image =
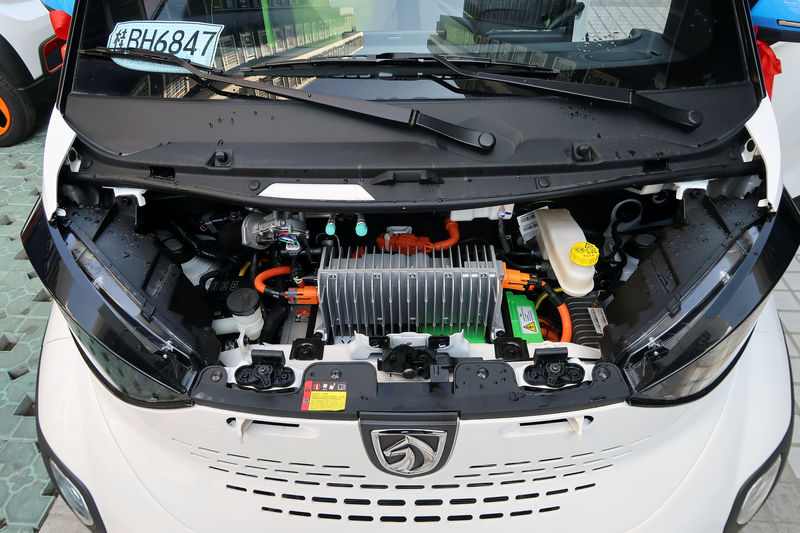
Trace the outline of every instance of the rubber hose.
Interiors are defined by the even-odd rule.
[[[289,310],[289,306],[283,299],[277,299],[268,311],[264,312],[264,324],[262,328],[261,340],[268,343],[272,343],[278,329],[285,319]]]

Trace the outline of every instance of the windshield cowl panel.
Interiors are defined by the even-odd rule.
[[[498,140],[495,149],[487,155],[410,128],[388,126],[381,122],[366,122],[345,113],[323,110],[300,103],[239,100],[223,102],[126,99],[77,94],[70,96],[65,116],[75,130],[110,154],[126,154],[126,160],[143,161],[157,153],[164,164],[183,166],[205,166],[215,150],[222,148],[238,152],[232,168],[328,168],[332,167],[379,168],[390,163],[398,167],[426,168],[490,166],[516,164],[545,168],[577,164],[571,152],[573,144],[589,143],[595,153],[593,165],[614,164],[621,161],[690,157],[719,144],[739,130],[758,105],[753,85],[745,84],[661,93],[658,97],[671,104],[689,101],[707,117],[703,125],[692,131],[685,131],[642,111],[620,112],[612,107],[554,97],[543,97],[533,101],[518,98],[430,101],[416,102],[414,107],[433,116],[479,130],[491,130]],[[751,112],[741,117],[729,111],[735,108]],[[114,118],[98,122],[97,116]]]

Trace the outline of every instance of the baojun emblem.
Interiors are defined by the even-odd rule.
[[[381,466],[391,473],[409,476],[425,474],[436,469],[443,455],[448,435],[446,431],[436,430],[406,429],[371,430],[371,439],[377,459]]]

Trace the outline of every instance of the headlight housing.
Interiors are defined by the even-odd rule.
[[[735,236],[727,247],[686,290],[675,290],[672,294],[681,294],[680,301],[669,302],[668,308],[641,327],[624,331],[628,335],[626,348],[616,350],[615,360],[623,369],[633,389],[632,404],[659,404],[691,400],[704,394],[720,381],[746,346],[768,295],[792,260],[800,239],[796,229],[800,223],[800,215],[791,199],[785,194],[777,214],[770,214],[761,220],[738,229],[734,227],[727,233]],[[700,254],[681,256],[681,248],[673,246],[668,261],[694,260]],[[665,280],[679,286],[685,279]],[[708,246],[718,246],[725,239],[719,238]],[[647,295],[638,295],[638,299],[647,301]],[[723,219],[719,225],[724,227],[728,222]]]
[[[743,279],[739,268],[747,269],[746,262],[759,234],[753,227],[740,237],[682,302],[682,312],[672,316],[667,315],[644,335],[632,349],[624,370],[640,399],[672,400],[691,396],[705,389],[720,376],[743,347],[751,332],[760,313],[758,306],[764,294],[748,294],[744,297],[737,293]]]
[[[194,345],[175,333],[179,329],[168,323],[168,314],[148,307],[148,302],[106,265],[106,260],[101,261],[89,238],[64,224],[50,225],[44,218],[42,208],[37,206],[21,235],[27,254],[38,275],[62,311],[84,358],[97,377],[114,393],[123,400],[136,404],[162,407],[183,406],[189,403],[189,390],[198,371],[205,364]]]
[[[73,235],[68,235],[67,240],[72,255],[106,305],[100,309],[93,323],[83,322],[91,326],[91,331],[80,324],[72,309],[65,309],[68,323],[85,358],[102,380],[126,397],[143,402],[188,402],[188,387],[197,371],[186,353],[191,350],[173,337],[160,337],[141,324],[135,323],[126,309],[137,309],[136,304],[129,297],[121,284],[103,267],[97,258],[85,245]]]

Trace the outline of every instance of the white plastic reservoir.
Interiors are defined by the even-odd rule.
[[[584,296],[593,290],[594,265],[597,261],[597,249],[586,241],[584,233],[567,209],[540,209],[535,212],[539,227],[537,239],[545,259],[549,260],[560,286],[566,294],[577,297]]]

